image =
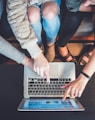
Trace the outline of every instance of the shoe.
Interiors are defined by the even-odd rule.
[[[94,47],[92,45],[91,48],[87,51],[89,52],[85,52],[79,59],[78,64],[81,65],[86,65],[88,62],[92,54]]]
[[[54,61],[55,55],[55,44],[52,45],[47,47],[47,50],[45,56],[47,58],[48,62],[50,62]]]
[[[72,55],[77,57],[77,55],[78,57],[83,49],[84,45],[83,43],[82,43],[68,43],[67,46],[68,49]]]
[[[60,58],[63,62],[73,62],[77,64],[77,61],[75,57],[70,52],[70,51],[68,50],[68,54],[65,56],[60,55],[60,52],[59,55],[60,55]],[[67,61],[68,58],[71,56],[72,58],[70,61]],[[68,49],[68,48],[67,48]]]

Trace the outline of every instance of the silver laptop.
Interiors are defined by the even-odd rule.
[[[62,98],[64,94],[65,90],[66,89],[62,89],[61,86],[70,82],[74,80],[75,80],[75,64],[72,62],[51,62],[53,63],[49,63],[50,67],[50,84],[47,84],[46,79],[39,76],[34,72],[29,69],[30,68],[24,67],[24,97],[19,105],[17,110],[20,111],[83,111],[84,109],[84,108],[79,101],[75,98],[70,98],[68,95],[68,97],[63,103]]]

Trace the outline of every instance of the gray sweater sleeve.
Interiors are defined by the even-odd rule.
[[[25,56],[25,54],[24,54],[11,45],[11,44],[0,36],[0,54],[1,54],[17,62],[17,63],[21,63],[23,60]]]
[[[30,25],[27,15],[27,2],[24,2],[28,0],[7,0],[7,17],[11,27],[15,35],[17,40],[18,40],[20,44],[23,49],[27,49],[27,50],[30,54],[32,58],[34,58],[39,55],[42,51],[39,47],[37,43],[37,39],[38,40],[35,35],[33,30]]]

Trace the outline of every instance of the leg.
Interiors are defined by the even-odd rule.
[[[48,45],[47,52],[46,56],[48,60],[49,61],[53,61],[53,60],[55,56],[55,49],[54,45],[56,38],[57,35],[59,30],[60,24],[60,22],[58,14],[58,5],[54,2],[46,2],[42,7],[43,22],[43,27],[46,33],[47,47]]]
[[[73,36],[80,24],[84,16],[84,13],[80,12],[75,12],[77,13],[71,12],[69,12],[66,8],[65,15],[63,12],[62,17],[61,26],[59,34],[58,48],[59,52],[62,57],[66,56],[68,54],[68,50],[66,46],[66,45],[69,41],[72,36]],[[72,56],[70,56],[65,60],[70,61],[72,60]]]
[[[56,3],[54,2],[46,2],[42,7],[43,22],[43,27],[46,33],[46,36],[48,45],[49,45],[55,42],[56,37],[58,33],[60,25],[60,21],[58,15],[58,7]]]
[[[61,4],[61,0],[56,0],[56,1],[59,7]]]
[[[0,0],[0,18],[1,20],[1,16],[3,11],[3,0]]]
[[[40,9],[35,6],[32,6],[28,8],[28,17],[32,27],[34,31],[36,36],[38,39],[38,45],[41,46],[42,44],[42,40],[41,35],[42,27],[40,19]]]

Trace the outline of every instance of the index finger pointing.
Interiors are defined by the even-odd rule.
[[[63,95],[62,101],[65,101],[66,97],[68,96],[70,92],[70,88],[68,88],[64,94],[64,97]]]
[[[45,74],[46,80],[47,78],[47,83],[50,84],[50,78],[49,71],[46,71]]]

